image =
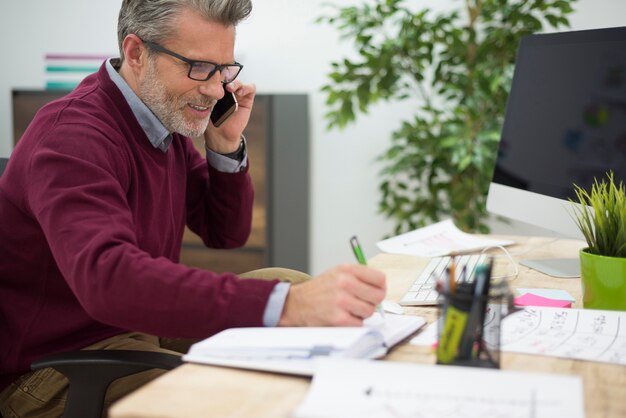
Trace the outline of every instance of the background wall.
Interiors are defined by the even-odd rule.
[[[390,134],[403,118],[412,114],[411,103],[380,105],[366,117],[359,117],[357,123],[343,131],[327,131],[323,116],[325,112],[324,97],[318,90],[326,82],[331,62],[352,53],[349,43],[340,42],[334,28],[314,22],[327,8],[322,6],[328,0],[256,0],[252,17],[239,26],[236,58],[246,66],[240,78],[247,82],[254,82],[261,93],[308,93],[310,98],[311,124],[311,224],[310,248],[311,272],[316,274],[338,263],[354,261],[348,242],[350,236],[358,234],[367,256],[376,254],[375,242],[392,230],[392,224],[377,214],[378,194],[377,172],[380,168],[373,160],[388,147]],[[42,88],[44,84],[44,54],[49,53],[84,53],[117,55],[116,24],[120,0],[3,0],[0,9],[0,37],[3,41],[0,71],[0,156],[9,156],[12,147],[10,88]],[[571,20],[573,30],[625,25],[626,3],[622,0],[579,0]],[[460,7],[464,2],[460,0],[412,0],[415,7],[445,8]],[[495,232],[512,232],[527,231],[515,223],[511,228],[495,224]],[[334,0],[336,4],[356,4],[356,0]]]

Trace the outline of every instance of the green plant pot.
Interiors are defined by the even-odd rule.
[[[626,258],[612,257],[602,256],[589,253],[586,248],[580,250],[581,276],[583,300],[583,308],[596,309],[619,310],[626,310]]]

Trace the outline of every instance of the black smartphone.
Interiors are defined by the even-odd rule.
[[[238,104],[236,98],[234,94],[226,90],[226,85],[224,85],[224,94],[223,98],[217,101],[214,107],[210,116],[212,122],[215,127],[219,127],[223,123],[238,109]]]

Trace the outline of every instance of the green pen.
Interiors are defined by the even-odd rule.
[[[359,264],[363,265],[367,265],[367,261],[356,236],[350,238],[350,243],[356,258]],[[383,319],[385,317],[384,310],[381,303],[377,306],[377,310]]]

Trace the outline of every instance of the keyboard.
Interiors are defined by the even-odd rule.
[[[432,258],[428,265],[423,269],[404,295],[398,303],[405,306],[437,305],[438,293],[436,290],[436,279],[444,277],[447,268],[450,264],[452,257],[448,256]],[[466,280],[473,283],[475,271],[477,266],[483,264],[487,261],[487,254],[470,254],[472,255],[455,256],[455,263],[456,279],[458,283],[461,279],[461,273],[465,265],[466,272]]]

